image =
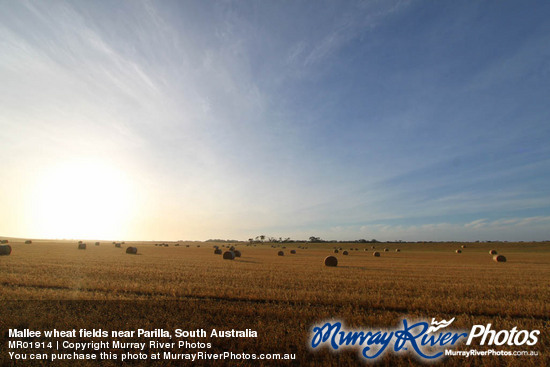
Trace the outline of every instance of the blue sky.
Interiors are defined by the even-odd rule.
[[[295,238],[413,240],[550,240],[550,114],[547,106],[550,95],[550,3],[540,1],[528,4],[509,1],[480,2],[422,1],[272,1],[128,1],[22,2],[0,3],[0,163],[5,179],[0,181],[0,215],[0,234],[24,237],[132,239],[195,239],[222,238],[246,239],[260,235]]]

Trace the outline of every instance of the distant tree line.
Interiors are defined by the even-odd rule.
[[[223,239],[209,239],[204,242],[240,242],[239,240]]]

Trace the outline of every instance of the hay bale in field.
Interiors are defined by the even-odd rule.
[[[341,251],[344,249],[341,247],[337,248]]]
[[[490,255],[497,255],[498,254],[496,250],[493,249],[489,251]]]
[[[338,249],[336,249],[335,248],[334,253],[339,253]]]
[[[189,246],[191,245],[186,245],[187,248],[191,247]]]
[[[371,249],[375,249],[375,246],[371,246]]]
[[[233,251],[235,255],[235,257],[241,257],[241,252],[238,250],[234,250],[236,251]]]
[[[0,240],[0,244],[6,244],[10,242],[7,240]]]
[[[394,252],[400,252],[400,249],[398,248],[394,250],[396,251]]]
[[[95,246],[99,246],[100,244],[100,242],[95,242]]]
[[[31,240],[27,240],[26,239],[25,244],[32,244],[32,241]]]
[[[229,249],[230,251],[234,251],[235,249],[234,245],[233,247],[232,245]]]
[[[455,252],[458,254],[460,254],[462,251],[459,249],[458,248]]]
[[[115,245],[115,247],[120,248],[121,248],[121,243],[116,242]]]
[[[223,253],[223,259],[230,260],[234,260],[235,258],[235,253],[232,251],[225,251],[227,252]]]
[[[200,245],[197,245],[197,247],[200,247]]]
[[[493,261],[498,262],[506,262],[507,260],[505,256],[501,255],[494,255],[493,257]]]
[[[126,253],[129,254],[137,254],[138,249],[135,247],[129,247],[126,249]]]
[[[384,248],[384,252],[388,252],[390,250],[388,248]]]
[[[349,254],[348,251],[343,251],[342,255],[343,254],[344,255],[348,255]]]
[[[78,244],[82,244],[84,242],[82,241],[78,241]]]
[[[290,253],[292,254],[296,254],[296,250],[291,250]]]
[[[325,258],[324,262],[325,266],[336,267],[338,263],[338,262],[337,258],[333,256],[329,256]],[[337,251],[336,249],[335,251]]]
[[[218,255],[222,254],[222,250],[218,248],[216,248],[214,252],[214,254]]]
[[[376,257],[380,257],[380,253],[376,251],[374,253],[373,251],[373,256]]]
[[[84,243],[79,243],[78,245],[78,249],[81,250],[85,250],[86,248],[86,244]]]
[[[180,246],[180,244],[178,243],[176,243],[175,246]]]
[[[284,252],[283,251],[279,251],[278,254],[278,256],[284,256]]]
[[[0,256],[6,256],[10,255],[12,250],[11,246],[6,244],[7,245],[0,245]]]
[[[466,248],[466,245],[461,245],[461,248],[464,248],[462,249]]]

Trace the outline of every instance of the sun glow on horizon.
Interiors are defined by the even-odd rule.
[[[70,238],[109,239],[122,238],[127,235],[130,224],[132,214],[136,207],[134,185],[124,172],[105,161],[91,160],[70,160],[44,170],[41,178],[36,181],[28,201],[29,217],[28,227],[40,238]]]

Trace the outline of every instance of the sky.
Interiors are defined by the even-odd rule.
[[[147,240],[204,240],[213,238],[246,240],[260,235],[298,239],[314,236],[327,240],[377,239],[384,241],[550,240],[550,3],[506,1],[460,2],[448,1],[1,1],[0,11],[0,235],[30,238],[73,238]]]

